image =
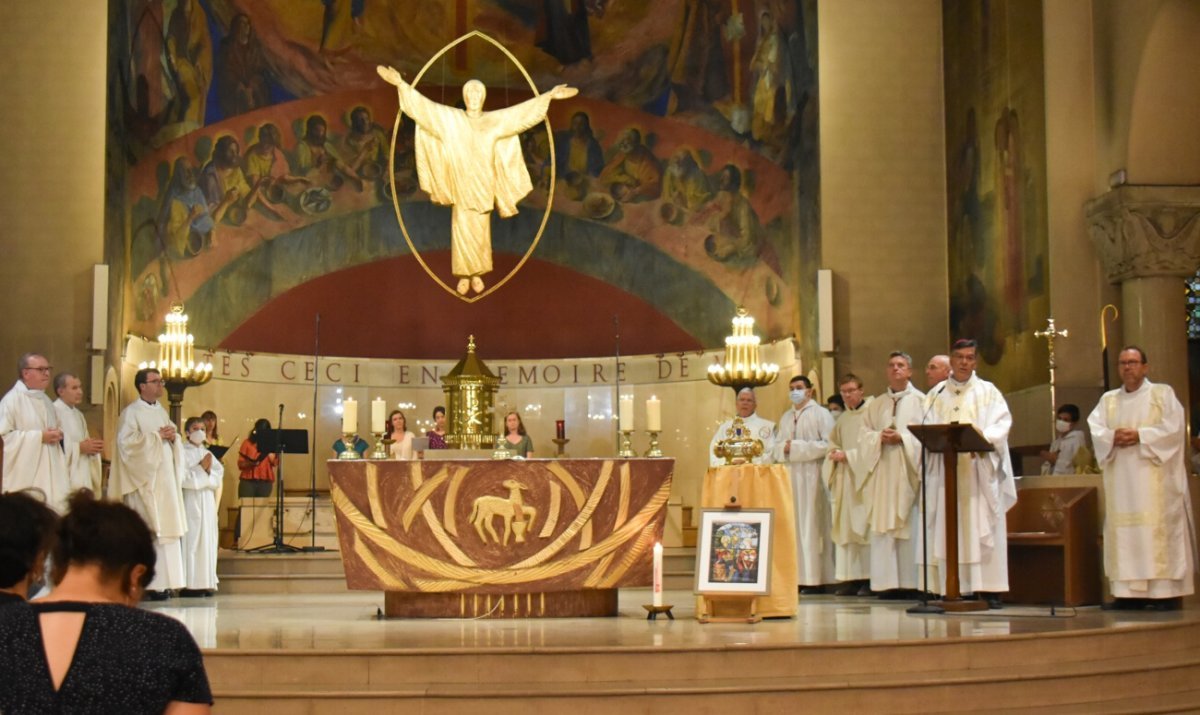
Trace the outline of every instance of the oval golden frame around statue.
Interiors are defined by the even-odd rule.
[[[468,303],[472,303],[489,295],[504,285],[522,268],[538,245],[542,236],[552,209],[556,182],[556,161],[553,135],[548,114],[543,123],[549,136],[550,168],[550,181],[546,205],[541,222],[531,244],[516,266],[498,281],[472,297],[460,294],[433,272],[414,245],[403,219],[394,179],[395,173],[395,145],[403,113],[398,109],[394,123],[388,161],[388,171],[393,180],[389,183],[394,210],[404,239],[423,270],[447,293]],[[457,45],[477,36],[496,47],[517,67],[536,97],[541,94],[527,71],[515,56],[497,40],[482,32],[474,30],[452,41],[432,56],[412,80],[411,85],[415,90],[423,75],[445,54]]]

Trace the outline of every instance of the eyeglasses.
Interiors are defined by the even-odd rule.
[[[160,379],[149,379],[151,380],[146,380],[144,384],[162,384],[163,381]]]
[[[1142,360],[1124,360],[1118,362],[1118,365],[1123,367],[1126,366],[1136,366],[1144,364]]]
[[[43,367],[26,367],[22,369],[26,370],[30,370],[42,373],[43,374],[49,374],[52,370],[52,366],[47,366]]]

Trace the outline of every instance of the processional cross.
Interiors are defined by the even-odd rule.
[[[1057,404],[1055,392],[1056,359],[1055,348],[1055,337],[1068,338],[1068,329],[1057,330],[1054,319],[1051,315],[1047,320],[1047,329],[1034,332],[1034,337],[1047,339],[1049,355],[1048,365],[1049,370],[1050,399],[1052,408],[1051,417],[1052,434],[1056,434],[1053,430],[1057,412]]]

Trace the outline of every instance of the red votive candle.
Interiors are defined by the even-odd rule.
[[[555,424],[556,426],[556,437],[559,439],[565,439],[565,420],[556,420]]]

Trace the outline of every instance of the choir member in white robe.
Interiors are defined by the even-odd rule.
[[[186,528],[182,490],[184,467],[180,438],[166,411],[158,402],[164,391],[161,373],[152,369],[140,369],[134,379],[140,397],[125,408],[119,417],[115,458],[110,478],[109,497],[122,501],[141,515],[156,537],[155,546],[158,558],[154,578],[148,587],[148,597],[156,599],[167,598],[167,591],[182,588],[186,583],[182,551],[182,538]]]
[[[49,362],[43,355],[27,352],[18,362],[18,380],[11,389],[0,401],[0,435],[3,439],[3,492],[18,491],[31,488],[40,490],[45,497],[46,503],[60,513],[64,511],[70,489],[63,444],[63,433],[59,425],[57,414],[45,391],[51,380]]]
[[[887,368],[888,390],[873,400],[865,409],[854,467],[856,472],[866,475],[863,489],[870,508],[868,519],[870,546],[870,590],[882,593],[881,598],[893,598],[905,595],[897,591],[916,589],[918,585],[914,531],[920,528],[919,501],[919,472],[921,445],[908,429],[908,425],[920,421],[925,396],[911,384],[912,362],[908,354],[897,351],[890,354]]]
[[[848,374],[840,380],[839,389],[845,410],[836,420],[829,439],[829,449],[822,467],[822,480],[830,495],[831,505],[831,536],[834,546],[835,579],[843,584],[836,591],[837,595],[871,595],[868,583],[870,575],[869,557],[870,546],[867,520],[870,506],[862,489],[866,474],[855,471],[859,446],[859,438],[866,406],[871,400],[864,401],[863,383],[856,375]]]
[[[773,462],[773,453],[775,425],[771,422],[758,416],[756,412],[756,396],[752,389],[747,387],[738,392],[736,403],[736,410],[743,423],[752,436],[763,442],[763,453],[750,461],[755,464],[769,464]],[[715,432],[709,447],[710,466],[714,467],[726,465],[724,459],[716,456],[714,451],[718,443],[726,439],[733,423],[733,417],[720,425]]]
[[[181,596],[208,596],[217,588],[218,523],[217,514],[217,496],[224,477],[223,464],[207,449],[205,425],[201,417],[193,417],[185,422],[186,441],[182,446],[185,474],[183,481],[183,503],[187,526],[183,539],[183,549],[186,583]]]
[[[1172,610],[1179,607],[1179,598],[1194,592],[1195,530],[1184,460],[1186,433],[1184,410],[1170,386],[1149,382],[1147,357],[1139,347],[1126,347],[1119,355],[1118,366],[1123,386],[1105,393],[1088,419],[1098,462],[1102,466],[1105,493],[1104,548],[1105,573],[1118,608],[1147,606],[1155,609]]]
[[[802,594],[820,593],[824,585],[834,581],[833,543],[830,537],[831,511],[829,495],[821,477],[822,463],[829,448],[829,436],[833,426],[833,420],[827,409],[811,399],[812,385],[807,377],[795,376],[789,383],[789,397],[793,406],[781,415],[777,429],[775,447],[775,460],[788,465],[791,473],[795,503],[797,548],[798,552],[798,580]]]
[[[83,487],[89,489],[99,498],[103,495],[101,455],[104,446],[102,440],[90,437],[86,419],[77,406],[83,402],[83,391],[81,381],[73,373],[63,372],[54,377],[54,388],[58,398],[53,403],[64,438],[63,442],[70,492]]]
[[[1008,447],[1012,418],[1004,397],[992,383],[983,380],[975,373],[977,344],[972,340],[957,340],[951,352],[951,376],[927,395],[922,420],[925,424],[971,423],[993,447],[995,451],[974,455],[966,452],[958,456],[958,473],[959,577],[961,594],[974,593],[986,599],[991,608],[1001,608],[999,593],[1008,591],[1006,512],[1016,503],[1016,490]],[[930,453],[927,457],[927,493],[937,503],[930,508],[931,565],[937,565],[936,580],[931,570],[930,581],[944,595],[946,564],[944,470],[943,455]]]

